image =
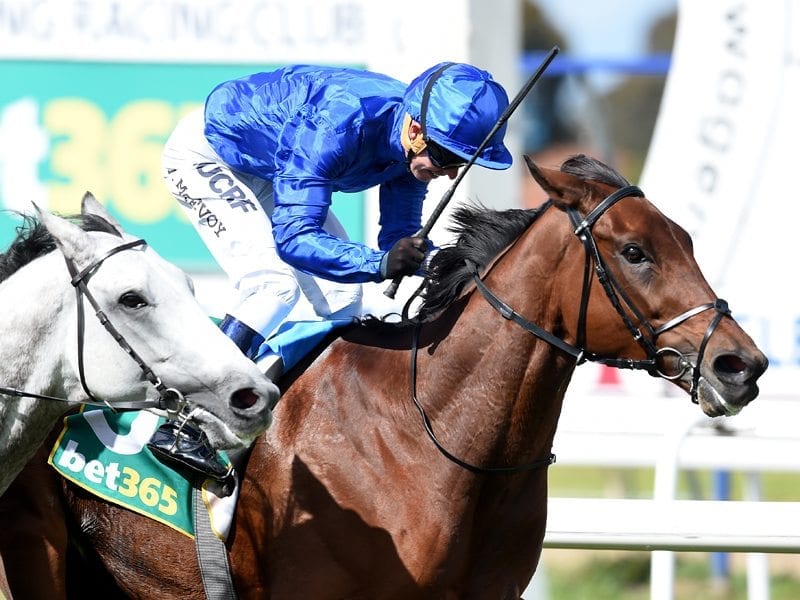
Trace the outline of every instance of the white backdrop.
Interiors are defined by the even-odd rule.
[[[735,315],[770,358],[771,366],[761,381],[762,395],[800,398],[800,304],[797,297],[797,218],[800,193],[797,183],[797,147],[800,124],[800,2],[796,0],[681,0],[673,61],[641,184],[647,196],[693,235],[697,258],[719,296],[728,300]]]

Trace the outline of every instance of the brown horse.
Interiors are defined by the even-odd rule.
[[[240,597],[294,599],[519,599],[539,562],[547,511],[547,466],[564,396],[575,366],[588,359],[619,367],[638,368],[669,379],[689,393],[707,415],[734,414],[757,396],[757,381],[768,361],[713,292],[695,262],[689,236],[611,168],[580,155],[553,171],[528,163],[532,175],[551,197],[540,209],[496,211],[466,207],[455,214],[456,243],[437,254],[417,320],[396,324],[367,321],[352,327],[284,379],[284,393],[271,428],[252,448],[243,477],[240,500],[228,545],[233,578]],[[128,597],[202,597],[203,589],[192,540],[159,524],[88,496],[35,465],[16,482],[16,511],[35,511],[49,522],[38,543],[62,560],[68,533],[76,539],[83,558],[103,571],[87,572],[69,564],[70,587],[85,583],[96,593],[109,584]],[[32,560],[20,559],[7,566],[13,588],[34,582],[42,598],[63,592],[64,560],[41,566],[34,580]],[[20,516],[6,506],[0,527],[5,546]],[[52,529],[57,503],[64,509],[62,529]]]

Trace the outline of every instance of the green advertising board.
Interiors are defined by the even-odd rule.
[[[4,209],[0,214],[0,244],[4,249],[13,236],[20,217],[11,211],[31,212],[31,201],[40,201],[56,214],[78,213],[82,196],[88,190],[103,202],[129,232],[144,237],[161,255],[189,271],[206,271],[216,269],[213,260],[161,180],[160,158],[163,145],[181,116],[201,104],[211,89],[222,81],[255,71],[272,69],[276,65],[186,64],[5,60],[0,65],[0,161],[0,203]],[[353,240],[364,241],[364,194],[335,194],[333,209]]]

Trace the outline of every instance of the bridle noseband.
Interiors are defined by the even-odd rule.
[[[78,403],[95,406],[103,406],[113,409],[139,409],[154,408],[176,414],[184,410],[185,398],[181,392],[173,388],[167,388],[142,358],[130,345],[124,337],[113,325],[88,288],[88,282],[108,258],[120,252],[148,245],[144,239],[136,239],[113,248],[79,272],[72,259],[64,256],[71,279],[71,283],[76,292],[77,318],[78,369],[81,385],[88,399]],[[84,296],[94,309],[98,319],[119,345],[141,368],[146,378],[159,393],[159,399],[108,403],[108,401],[97,399],[88,388],[85,375],[84,360],[85,316],[83,302]],[[68,402],[72,401],[62,398],[22,391],[12,388],[0,387],[0,393],[18,397],[25,397]]]

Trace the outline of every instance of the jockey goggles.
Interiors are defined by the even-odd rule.
[[[428,156],[432,164],[436,167],[444,170],[463,167],[467,162],[461,157],[437,144],[428,138],[426,141],[426,148],[428,152]]]

